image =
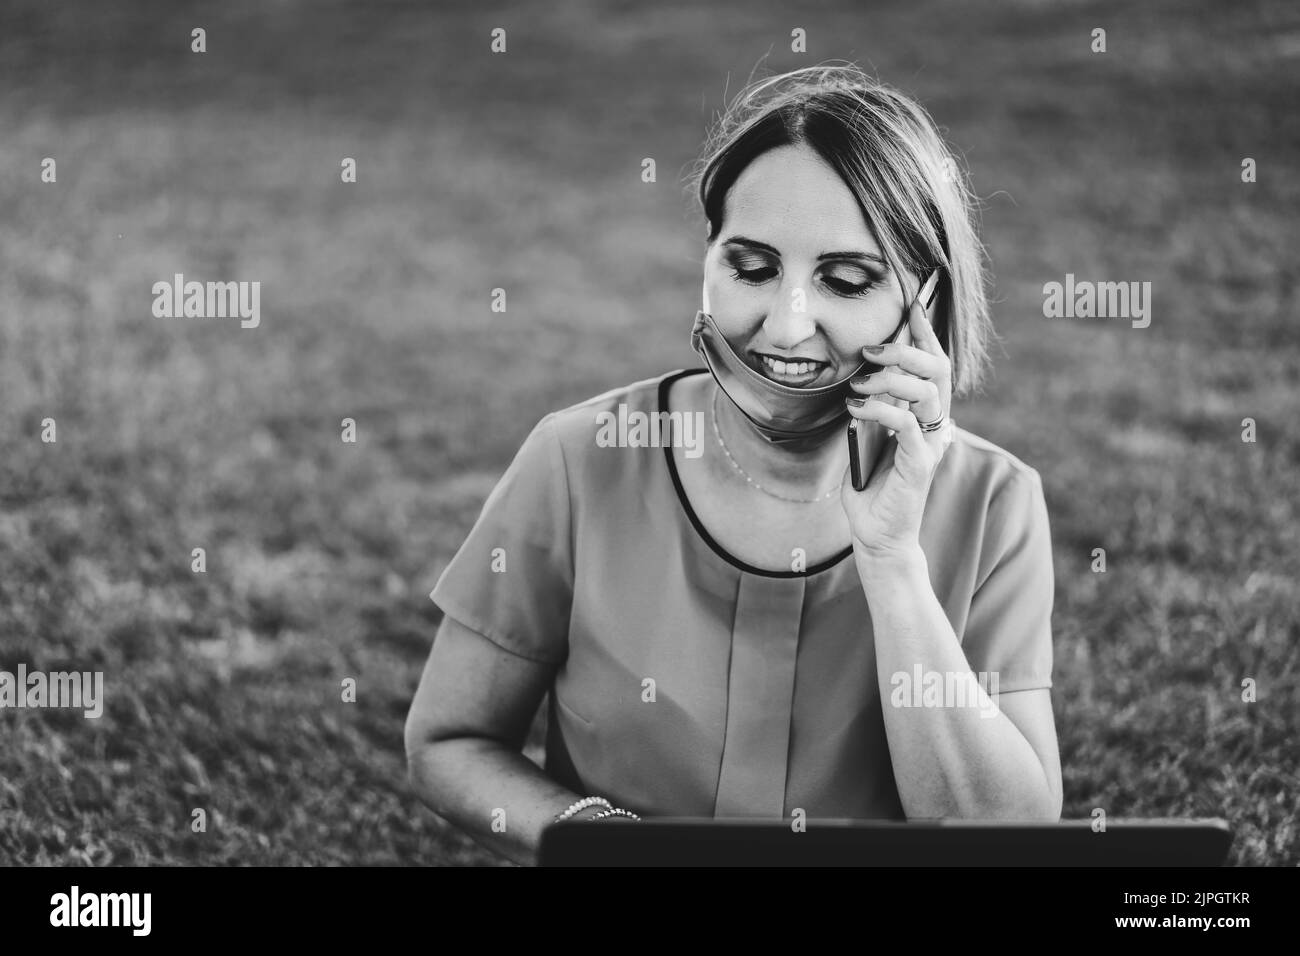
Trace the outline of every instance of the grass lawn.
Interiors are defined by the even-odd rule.
[[[711,117],[763,56],[776,72],[830,58],[853,58],[921,98],[971,165],[996,280],[997,370],[985,393],[953,410],[962,425],[1017,454],[1043,474],[1056,549],[1055,698],[1068,816],[1223,816],[1233,823],[1235,864],[1300,864],[1300,470],[1300,326],[1296,309],[1299,128],[1294,111],[1300,16],[1287,0],[1272,2],[763,4],[686,2],[533,4],[280,2],[59,4],[9,0],[0,50],[0,668],[104,670],[107,704],[98,722],[53,709],[0,712],[0,864],[455,864],[500,862],[425,810],[407,790],[401,725],[439,618],[427,595],[521,440],[545,411],[696,361],[687,340],[699,293],[703,224],[681,188]],[[151,285],[180,271],[190,278],[260,280],[262,325],[153,318]],[[1042,286],[1066,277],[1152,282],[1152,323],[1042,317]],[[808,30],[808,55],[788,53],[791,28]],[[489,32],[508,29],[507,55],[488,53]],[[341,158],[357,159],[358,183],[340,184]],[[207,54],[190,53],[192,27],[207,29]],[[1107,53],[1089,52],[1093,27],[1107,28]],[[1258,182],[1240,182],[1242,157],[1257,160]],[[356,419],[359,442],[340,442],[342,418]],[[57,159],[57,184],[39,181],[45,156]],[[495,287],[508,290],[508,313],[489,311]],[[657,159],[658,183],[640,182],[645,156]],[[57,420],[57,443],[39,441],[42,419]],[[190,571],[192,548],[206,548],[207,573]],[[1257,420],[1258,442],[1240,440],[1244,417]],[[340,701],[344,678],[357,680],[357,703]],[[207,832],[191,832],[192,809],[206,809]],[[1089,570],[1096,547],[1106,549],[1107,572]],[[1246,677],[1257,681],[1257,702],[1241,701]]]

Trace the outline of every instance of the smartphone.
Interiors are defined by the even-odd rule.
[[[892,433],[877,423],[851,418],[848,430],[848,443],[852,485],[859,492],[866,487],[873,466],[883,448],[885,438]],[[937,295],[939,272],[936,268],[918,291],[917,298],[923,305],[927,320],[933,324],[933,307]],[[911,307],[906,311],[900,324],[888,341],[892,343],[899,342],[908,326]],[[867,374],[879,370],[881,366],[867,368],[860,374]]]

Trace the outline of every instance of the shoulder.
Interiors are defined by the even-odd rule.
[[[1045,524],[1047,519],[1041,475],[1037,470],[1006,449],[957,425],[953,442],[946,451],[935,480],[944,498],[952,503],[957,511],[982,517],[985,534],[992,532],[997,535],[1036,524]]]
[[[543,417],[537,427],[559,446],[567,463],[575,467],[592,460],[604,461],[635,458],[636,455],[604,455],[597,452],[613,447],[634,451],[660,447],[667,435],[668,421],[661,421],[658,413],[663,383],[678,373],[670,372],[617,387],[580,402],[552,412]]]
[[[970,574],[973,587],[977,589],[998,566],[1021,555],[1032,567],[1023,574],[1042,576],[1051,574],[1051,531],[1040,473],[1013,453],[980,436],[957,425],[953,440],[940,463],[930,491],[923,528],[925,552],[954,573]]]
[[[1037,470],[1006,449],[960,426],[954,425],[954,441],[945,453],[944,465],[951,460],[953,469],[959,472],[968,481],[975,481],[979,486],[1000,487],[1010,484],[1032,483],[1041,485],[1041,477]]]
[[[600,428],[612,420],[616,422],[633,412],[652,413],[658,408],[660,387],[665,380],[675,373],[661,375],[617,387],[549,414],[541,421],[549,423],[555,437],[569,450],[579,451],[594,444],[594,439]]]
[[[663,456],[662,446],[681,430],[682,423],[658,414],[662,385],[678,372],[668,373],[617,387],[577,403],[548,413],[540,419],[526,440],[520,455],[536,459],[544,459],[556,470],[562,472],[571,491],[598,494],[602,487],[611,488],[621,480],[641,482],[653,471],[650,455]],[[686,438],[694,438],[699,423],[689,422]]]

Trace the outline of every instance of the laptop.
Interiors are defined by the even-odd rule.
[[[541,866],[922,866],[1127,867],[1131,866],[1202,867],[1222,865],[1233,839],[1226,820],[1215,818],[1109,819],[1103,831],[1093,831],[1093,819],[1020,823],[946,820],[918,822],[827,819],[808,819],[799,833],[791,821],[693,818],[650,818],[637,822],[566,822],[550,825],[543,833],[539,854]]]

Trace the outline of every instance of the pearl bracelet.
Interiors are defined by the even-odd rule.
[[[589,822],[593,822],[611,817],[622,816],[627,817],[635,821],[640,821],[641,818],[636,814],[630,811],[620,808],[609,808],[591,817]]]
[[[557,823],[567,820],[582,810],[592,806],[603,806],[608,812],[615,809],[609,801],[604,798],[596,796],[588,796],[573,803],[564,811],[553,819]]]

